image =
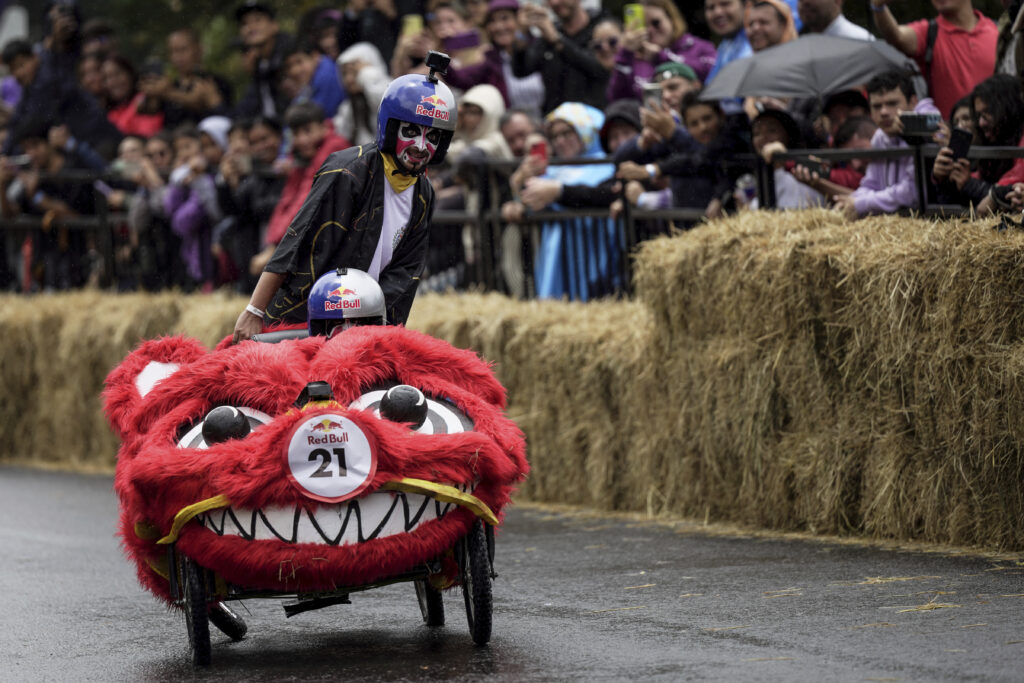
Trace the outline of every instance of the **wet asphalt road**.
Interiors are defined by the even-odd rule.
[[[353,595],[353,603],[285,619],[278,601],[247,601],[249,637],[237,644],[214,632],[212,669],[196,672],[189,662],[184,621],[140,589],[113,536],[117,509],[110,478],[0,468],[0,581],[3,627],[0,631],[0,681],[83,680],[466,680],[537,681],[560,680],[889,681],[1024,681],[1024,565],[1014,561],[790,540],[726,536],[618,519],[549,512],[525,506],[511,511],[497,541],[494,635],[489,647],[475,647],[468,634],[460,595],[445,596],[449,625],[436,630],[422,627],[412,585],[398,585]]]

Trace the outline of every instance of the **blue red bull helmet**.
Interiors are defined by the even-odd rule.
[[[308,300],[308,327],[310,335],[332,336],[336,332],[358,325],[387,325],[384,295],[378,283],[366,272],[351,268],[340,268],[321,276],[312,286]]]
[[[457,124],[457,105],[454,95],[448,86],[434,78],[429,76],[411,74],[399,77],[391,82],[382,98],[378,111],[377,147],[384,152],[394,155],[399,122],[408,122],[440,129],[442,133],[442,139],[429,165],[441,164],[445,157]]]

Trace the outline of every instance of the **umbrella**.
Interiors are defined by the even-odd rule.
[[[868,41],[819,35],[807,35],[795,40],[763,50],[750,57],[735,60],[724,66],[703,91],[701,99],[713,100],[744,96],[764,96],[804,98],[818,96],[851,88],[865,83],[878,73],[900,67],[916,73],[916,64],[902,53],[882,41]]]

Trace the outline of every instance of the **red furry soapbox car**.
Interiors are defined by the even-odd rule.
[[[144,342],[107,376],[104,397],[106,415],[121,440],[114,487],[120,499],[119,535],[144,587],[183,613],[195,664],[211,662],[210,623],[233,639],[243,638],[247,626],[227,604],[247,598],[285,598],[286,616],[347,602],[352,593],[399,582],[413,582],[424,622],[431,627],[444,624],[443,591],[461,589],[473,641],[486,644],[491,634],[494,531],[515,487],[528,472],[523,434],[504,414],[505,392],[488,365],[473,353],[403,327],[360,326],[329,338],[282,331],[275,343],[248,341],[232,346],[225,340],[212,352],[196,340],[178,336]]]

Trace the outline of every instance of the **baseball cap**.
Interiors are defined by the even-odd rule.
[[[691,81],[699,80],[694,70],[687,65],[679,62],[664,62],[656,67],[652,76],[651,82],[658,82],[674,77],[681,77]]]
[[[244,16],[252,12],[259,12],[264,14],[273,20],[275,17],[275,13],[272,7],[268,4],[259,0],[245,0],[247,1],[235,9],[235,15],[236,21],[240,22]]]

